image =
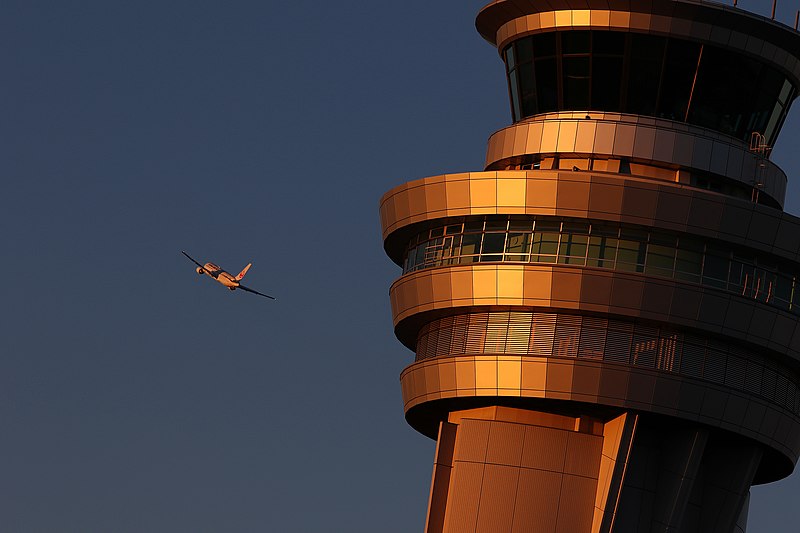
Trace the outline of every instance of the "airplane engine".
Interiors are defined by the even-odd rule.
[[[198,267],[197,269],[196,267],[196,271],[199,275],[203,275],[204,274],[204,270],[202,268]]]

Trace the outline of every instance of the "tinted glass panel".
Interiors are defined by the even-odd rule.
[[[696,71],[701,46],[697,43],[675,40],[671,40],[668,44],[657,112],[658,116],[674,120],[682,121],[686,119],[687,108]]]
[[[488,253],[492,254],[497,253],[503,253],[505,246],[505,241],[506,233],[488,233],[484,235],[482,250],[482,253]]]
[[[514,47],[510,46],[505,49],[505,60],[508,71],[512,70],[515,65],[515,60]]]
[[[582,109],[589,109],[590,85],[590,61],[588,56],[580,56],[576,57],[564,57],[562,66],[563,70],[563,92],[564,108],[573,110]]]
[[[631,40],[627,95],[626,111],[636,114],[651,115],[655,114],[666,42],[666,39],[647,35],[632,35]]]
[[[623,61],[622,57],[602,57],[594,56],[592,60],[592,82],[591,95],[592,101],[591,108],[606,111],[620,111],[622,75]]]
[[[545,33],[543,34],[535,35],[530,39],[537,58],[552,56],[556,55],[556,33]]]
[[[590,51],[590,31],[568,31],[562,33],[562,52],[564,55],[573,54],[588,54]]]
[[[505,52],[512,102],[512,112],[516,120],[542,112],[595,110],[615,111],[668,118],[710,128],[749,142],[752,131],[765,135],[767,144],[772,144],[797,90],[776,70],[741,54],[710,45],[702,45],[694,42],[657,36],[598,30],[546,33],[520,39]]]
[[[549,112],[558,110],[557,67],[557,63],[555,58],[539,60],[535,61],[536,79],[536,89],[538,96],[538,112]],[[525,108],[524,112],[526,116],[537,113],[536,108],[532,108],[530,114]]]
[[[522,39],[516,43],[517,62],[520,63],[528,62],[532,61],[533,57],[533,50],[532,43],[530,39]]]
[[[624,55],[626,34],[625,33],[617,32],[595,31],[592,37],[592,53],[595,55],[613,55],[620,56]]]

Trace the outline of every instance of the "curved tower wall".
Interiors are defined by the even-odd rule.
[[[800,446],[800,219],[782,211],[788,178],[768,157],[800,85],[800,34],[744,11],[710,3],[663,0],[643,2],[495,0],[478,14],[477,28],[505,62],[513,124],[490,136],[484,171],[428,177],[393,188],[380,201],[385,253],[404,270],[389,289],[396,336],[417,358],[400,376],[406,419],[416,430],[438,440],[426,532],[620,532],[637,531],[728,532],[745,530],[750,485],[782,479],[794,470]]]

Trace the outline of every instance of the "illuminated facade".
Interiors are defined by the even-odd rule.
[[[389,289],[396,336],[417,358],[400,376],[407,422],[437,442],[426,532],[745,532],[750,486],[785,478],[795,469],[800,445],[800,219],[783,212],[787,175],[769,160],[769,151],[800,88],[800,34],[772,21],[722,4],[669,0],[643,2],[496,0],[478,13],[477,31],[498,49],[506,68],[513,124],[490,136],[485,171],[429,177],[396,187],[382,197],[380,209],[385,251],[404,271]]]

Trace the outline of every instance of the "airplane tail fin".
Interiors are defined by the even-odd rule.
[[[236,280],[241,280],[245,275],[252,265],[252,263],[250,263],[236,276]]]

